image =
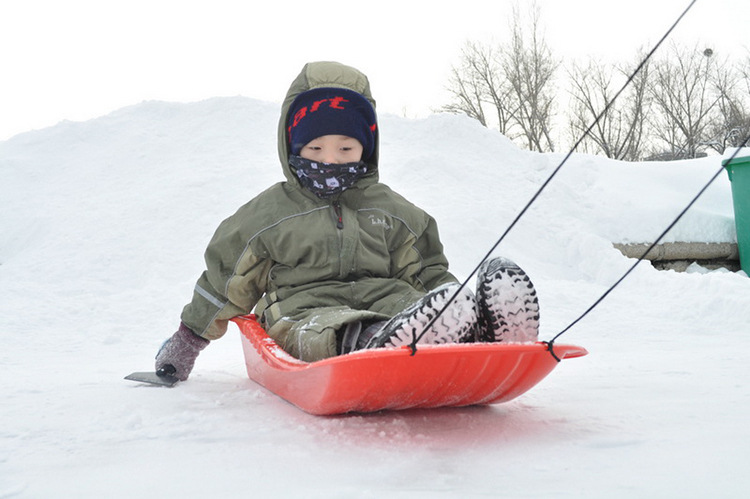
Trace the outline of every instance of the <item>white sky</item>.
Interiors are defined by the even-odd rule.
[[[0,5],[0,141],[22,132],[53,125],[62,120],[87,120],[145,100],[194,101],[217,96],[241,95],[278,103],[305,61],[334,59],[357,67],[369,75],[379,110],[417,118],[446,103],[444,89],[449,72],[466,40],[499,40],[506,36],[513,0],[456,0],[441,8],[436,1],[381,0],[369,2],[320,0],[241,1],[231,0],[1,0]],[[632,0],[612,3],[605,0],[537,0],[547,40],[557,56],[567,59],[592,55],[629,62],[639,48],[654,44],[688,5],[691,0]],[[684,43],[702,43],[732,57],[748,57],[750,45],[750,3],[745,0],[698,0],[670,39]]]

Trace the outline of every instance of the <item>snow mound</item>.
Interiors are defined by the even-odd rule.
[[[750,318],[750,281],[742,272],[659,272],[643,263],[604,302],[559,341],[585,345],[590,356],[564,362],[548,379],[517,401],[494,407],[316,418],[300,412],[247,380],[236,330],[201,354],[191,379],[172,390],[136,386],[121,379],[126,373],[149,368],[159,344],[173,331],[202,267],[202,252],[218,222],[270,184],[283,179],[275,149],[278,106],[239,96],[192,103],[145,102],[84,123],[66,122],[0,142],[0,370],[3,410],[0,416],[0,497],[48,497],[63,494],[77,497],[200,496],[242,497],[250,490],[261,495],[325,497],[546,496],[569,497],[740,497],[750,486],[743,464],[750,433],[743,417],[750,407],[743,348]],[[517,261],[530,275],[540,294],[542,339],[550,339],[592,304],[633,263],[612,247],[613,242],[652,242],[721,165],[719,156],[672,163],[625,163],[575,154],[496,251]],[[441,114],[414,121],[387,114],[381,117],[381,179],[436,217],[454,273],[465,278],[564,157],[527,152],[468,118]],[[735,238],[729,180],[722,174],[667,237],[667,241],[734,242]]]

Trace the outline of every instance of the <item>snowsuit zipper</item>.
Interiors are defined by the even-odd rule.
[[[336,216],[336,225],[339,230],[343,230],[344,227],[341,207],[339,201],[333,201],[332,204],[333,209]]]

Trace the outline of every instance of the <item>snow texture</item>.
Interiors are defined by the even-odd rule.
[[[658,271],[644,262],[598,307],[558,341],[586,346],[589,356],[563,361],[541,384],[513,402],[489,407],[411,411],[332,417],[309,416],[248,380],[236,327],[202,352],[190,379],[171,389],[144,386],[121,379],[130,372],[150,369],[161,342],[173,333],[202,267],[202,251],[220,221],[282,176],[276,152],[277,105],[234,96],[193,103],[145,102],[87,122],[67,122],[0,141],[0,424],[0,497],[366,497],[744,498],[750,494],[750,476],[746,471],[750,433],[746,420],[750,402],[745,344],[750,322],[750,281],[743,272],[707,271],[695,265],[688,272]],[[536,284],[541,310],[541,339],[550,339],[585,310],[634,263],[611,246],[613,242],[651,242],[720,167],[719,156],[681,162],[628,164],[576,153],[495,252],[515,260]],[[445,114],[414,121],[387,115],[381,117],[381,180],[436,216],[453,272],[464,279],[565,155],[529,153],[470,119]],[[730,182],[723,173],[665,240],[735,242]]]

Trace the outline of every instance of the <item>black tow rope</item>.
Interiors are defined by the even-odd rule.
[[[413,335],[413,340],[409,345],[412,356],[416,354],[418,342],[434,324],[467,285],[471,278],[476,274],[483,263],[488,259],[531,206],[566,163],[575,151],[608,111],[615,101],[630,84],[637,75],[697,1],[693,0],[644,58],[619,90],[605,106],[595,119],[541,186],[531,198],[485,255],[442,308],[438,312],[426,325],[420,335]],[[559,333],[549,342],[545,342],[552,356],[559,362],[560,360],[553,350],[553,341],[563,333]],[[600,299],[585,313],[587,313],[599,303]]]

